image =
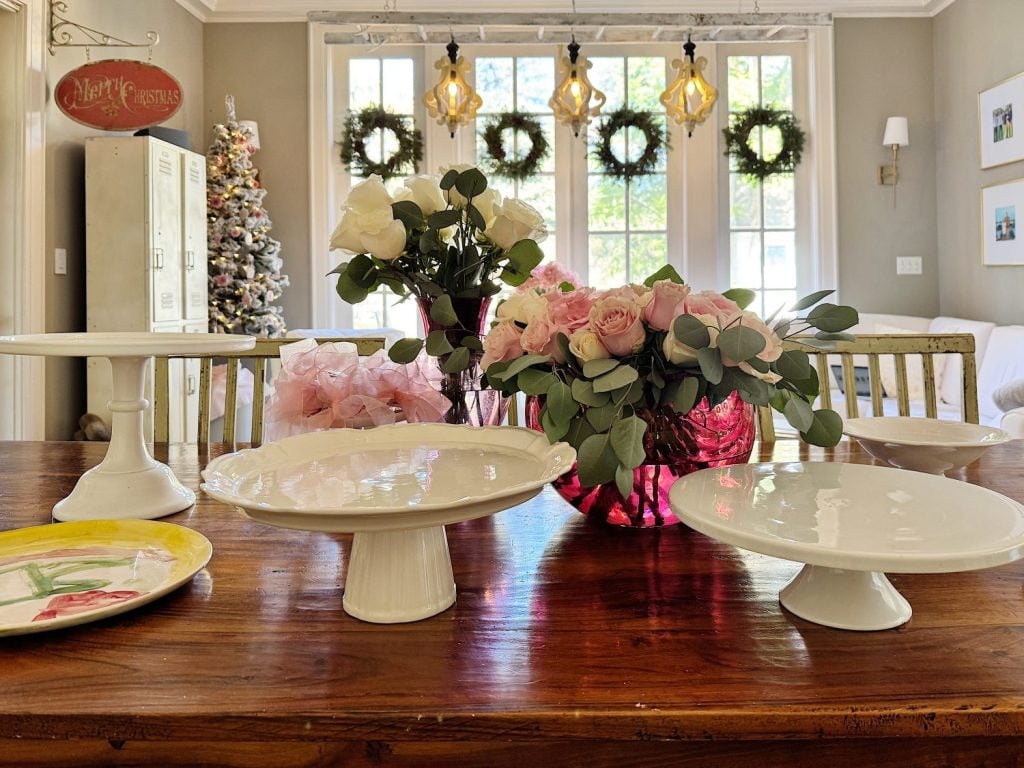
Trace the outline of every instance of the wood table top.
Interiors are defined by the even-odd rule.
[[[1024,561],[980,572],[889,577],[915,608],[911,622],[896,630],[860,633],[831,629],[801,620],[780,608],[777,592],[801,566],[720,544],[681,525],[654,531],[613,530],[586,520],[548,487],[532,501],[489,518],[447,527],[458,596],[456,606],[431,619],[404,625],[373,625],[350,618],[340,608],[352,536],[284,530],[259,524],[201,493],[195,508],[163,519],[202,531],[214,545],[213,559],[189,584],[153,603],[111,618],[63,630],[0,639],[0,764],[193,764],[182,745],[205,745],[208,765],[539,765],[571,753],[566,765],[749,765],[754,744],[761,760],[776,754],[790,765],[908,765],[905,754],[936,755],[934,764],[970,765],[967,756],[985,754],[986,765],[1018,764],[1024,732]],[[0,531],[50,522],[50,509],[104,453],[103,443],[0,443]],[[1024,502],[1023,442],[995,446],[975,464],[952,475]],[[753,457],[762,461],[822,460],[872,462],[855,444],[825,450],[784,439]],[[156,458],[167,461],[186,486],[198,489],[202,459],[194,446],[157,446]],[[852,762],[852,748],[881,745],[892,753],[886,761]],[[942,763],[954,748],[963,761]]]

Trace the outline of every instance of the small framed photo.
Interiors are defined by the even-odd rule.
[[[1024,230],[1018,230],[1018,224],[1024,224],[1024,178],[982,188],[981,210],[982,244],[982,256],[983,264],[993,266],[1016,265],[1024,265]]]
[[[1024,72],[979,93],[979,120],[981,168],[988,168],[1024,159]]]

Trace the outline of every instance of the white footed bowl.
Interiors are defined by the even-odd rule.
[[[968,423],[916,417],[875,417],[844,420],[844,434],[856,439],[868,453],[894,467],[936,474],[964,467],[978,459],[989,447],[1009,441],[1012,437],[1005,431],[998,428]]]

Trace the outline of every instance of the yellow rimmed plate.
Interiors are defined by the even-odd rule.
[[[35,633],[86,623],[128,611],[157,599],[185,583],[209,562],[213,547],[204,535],[179,525],[145,520],[93,520],[43,525],[0,533],[0,636]]]

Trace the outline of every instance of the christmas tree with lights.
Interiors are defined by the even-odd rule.
[[[215,126],[213,142],[207,153],[209,328],[211,332],[244,334],[270,338],[283,336],[286,329],[281,307],[274,305],[289,284],[287,276],[281,274],[280,242],[268,235],[272,225],[262,204],[266,192],[251,161],[251,155],[254,151],[252,130],[236,120],[233,98],[229,95],[226,100],[228,117],[227,124]]]

